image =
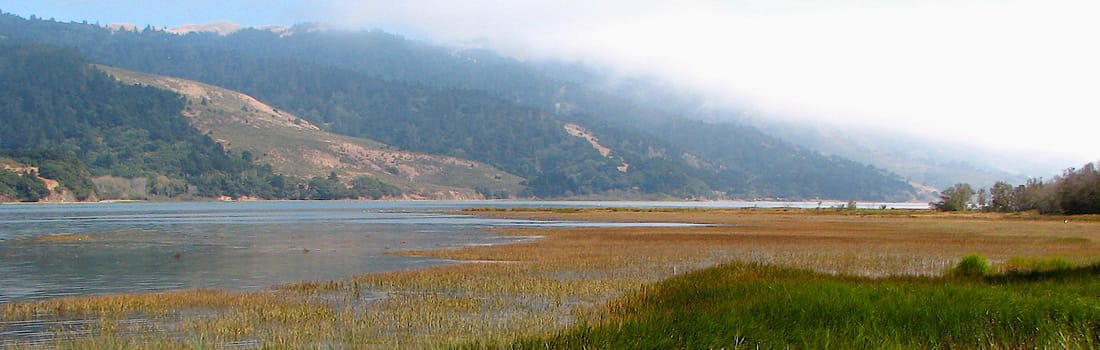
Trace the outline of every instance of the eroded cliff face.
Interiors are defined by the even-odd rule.
[[[45,178],[38,175],[39,171],[38,167],[22,164],[9,160],[0,160],[0,167],[8,171],[18,174],[24,174],[33,173],[38,180],[43,182],[50,193],[37,202],[56,203],[64,203],[79,202],[71,191],[61,186],[60,182],[54,179]],[[18,202],[17,199],[0,194],[0,202]],[[83,201],[87,202],[93,202],[98,201],[94,193]]]
[[[422,193],[408,194],[404,195],[400,198],[392,198],[395,199],[418,200],[452,200],[456,201],[473,200],[486,200],[485,196],[482,195],[475,191],[467,190],[444,190],[442,191],[428,192]]]
[[[586,140],[603,156],[609,158],[616,159],[622,163],[616,168],[621,172],[625,173],[629,170],[630,166],[622,157],[612,155],[613,150],[601,144],[600,143],[598,138],[591,132],[582,126],[572,123],[566,123],[563,127],[566,132],[572,136],[582,138]]]

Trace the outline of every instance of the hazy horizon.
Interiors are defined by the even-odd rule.
[[[647,75],[701,94],[708,106],[754,111],[755,117],[883,130],[968,145],[1002,154],[1021,152],[1028,158],[1047,156],[1068,160],[1064,167],[1075,167],[1100,159],[1100,139],[1093,135],[1100,123],[1100,105],[1093,101],[1100,93],[1100,48],[1090,44],[1091,35],[1100,31],[1100,23],[1090,17],[1100,5],[1085,1],[888,1],[872,3],[857,1],[804,2],[798,1],[693,1],[670,4],[654,1],[555,2],[433,1],[386,2],[330,1],[145,2],[114,0],[53,0],[30,2],[0,0],[0,10],[22,16],[92,23],[126,23],[164,27],[230,21],[247,26],[282,25],[317,22],[348,29],[378,29],[415,39],[446,45],[484,47],[518,59],[545,59],[585,63],[622,76]]]

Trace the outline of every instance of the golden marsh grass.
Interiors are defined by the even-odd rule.
[[[63,243],[78,242],[95,239],[92,235],[82,234],[61,234],[59,235],[50,235],[38,236],[31,239],[30,240],[37,243]]]
[[[593,322],[610,299],[643,290],[643,286],[682,273],[733,261],[800,267],[831,273],[871,276],[940,274],[966,254],[977,253],[989,257],[992,264],[1020,268],[1022,260],[1054,258],[1075,264],[1094,263],[1100,250],[1100,222],[1095,220],[996,214],[949,215],[915,211],[862,211],[847,213],[825,210],[582,210],[478,211],[478,215],[572,220],[705,223],[713,226],[532,229],[501,229],[500,234],[538,236],[542,239],[506,245],[403,252],[399,254],[439,257],[467,263],[357,276],[341,281],[309,281],[279,286],[268,292],[232,292],[205,290],[68,298],[2,305],[3,320],[52,319],[98,319],[105,325],[88,336],[67,337],[57,341],[79,347],[105,348],[157,346],[168,343],[195,346],[243,345],[247,346],[369,348],[439,348],[475,340],[482,344],[506,344],[516,338],[550,333],[579,321]],[[152,324],[119,332],[118,320],[136,316],[152,319]]]

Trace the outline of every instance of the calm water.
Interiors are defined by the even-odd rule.
[[[818,203],[753,202],[447,202],[425,201],[399,202],[302,202],[188,203],[123,203],[18,205],[0,205],[0,303],[60,296],[177,289],[197,287],[254,290],[292,281],[339,279],[362,273],[413,268],[450,262],[436,259],[388,255],[396,250],[435,249],[511,242],[529,238],[496,236],[484,228],[498,226],[615,226],[643,224],[556,222],[479,218],[474,216],[445,214],[439,212],[472,207],[601,207],[816,207]],[[67,235],[88,235],[83,239],[42,239],[45,235],[60,238]]]

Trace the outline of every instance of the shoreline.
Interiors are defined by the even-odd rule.
[[[0,206],[72,205],[149,204],[238,203],[434,203],[471,203],[504,204],[529,203],[535,208],[551,207],[608,208],[651,208],[674,209],[732,209],[749,208],[772,209],[835,209],[847,205],[848,201],[836,200],[799,200],[789,201],[768,199],[746,200],[734,199],[712,200],[627,200],[607,199],[603,200],[581,199],[554,199],[550,200],[538,199],[411,199],[404,198],[372,199],[307,200],[285,199],[251,199],[223,200],[216,198],[205,198],[194,200],[139,200],[113,199],[93,201],[40,201],[36,202],[0,201]],[[858,209],[881,210],[884,205],[887,210],[931,210],[926,202],[902,202],[856,201]]]

